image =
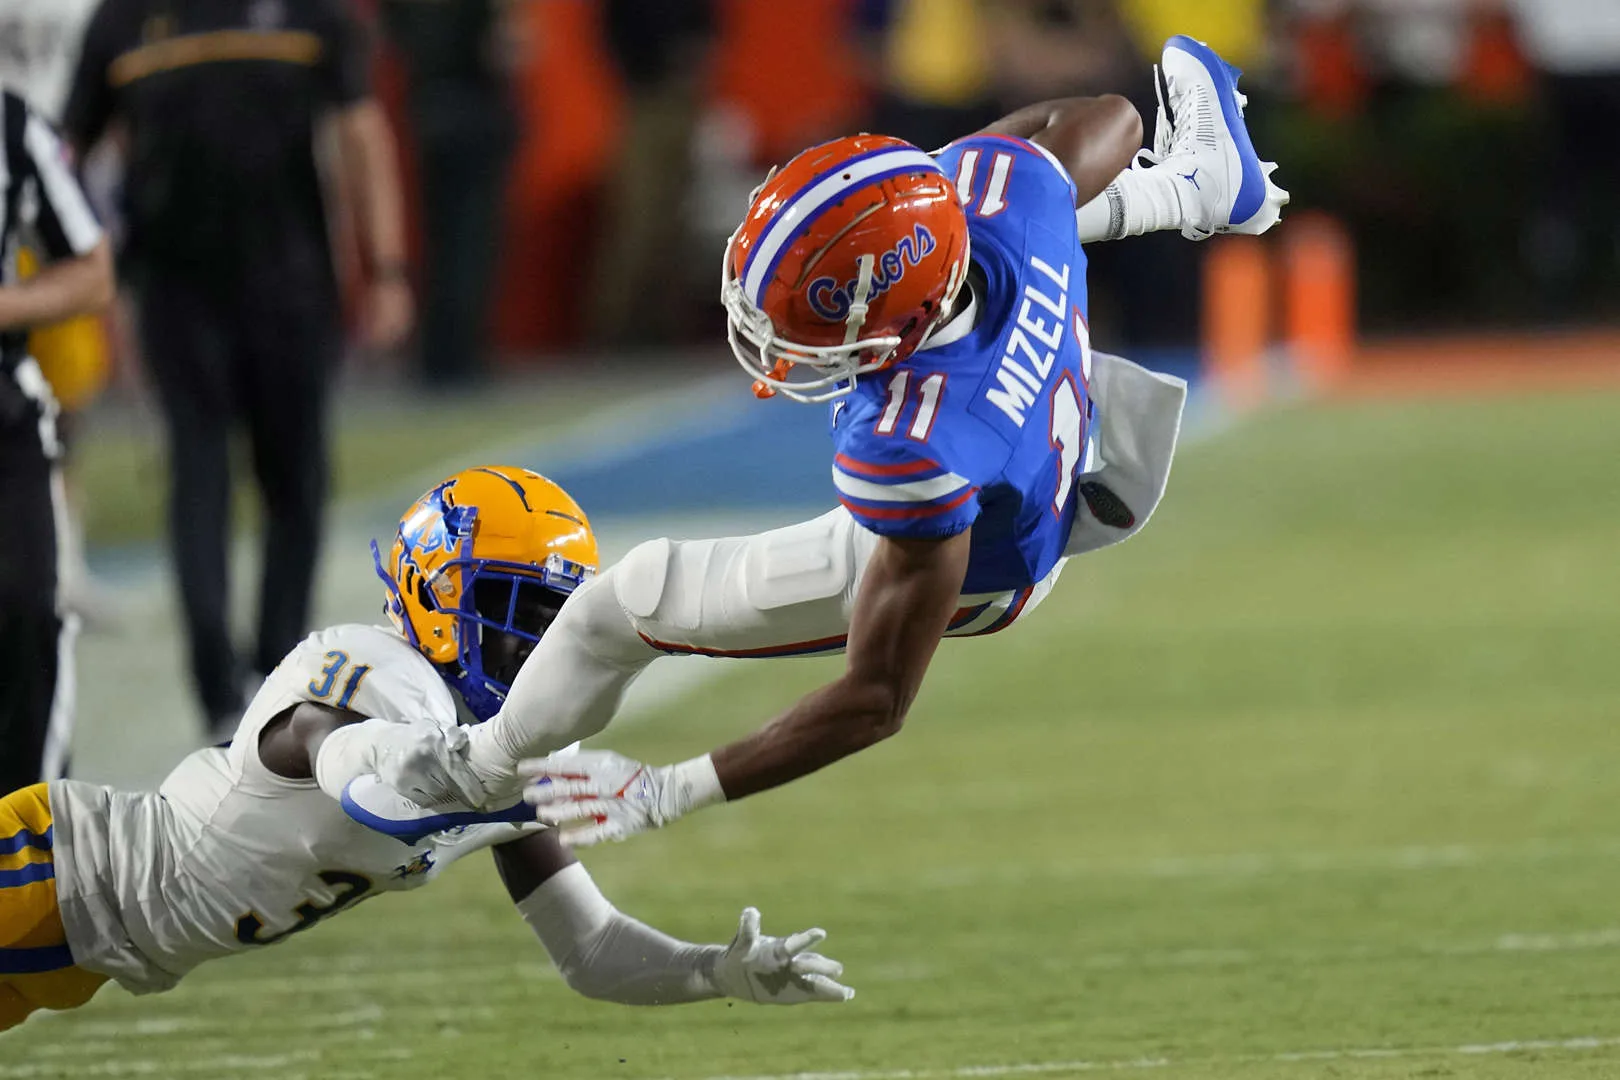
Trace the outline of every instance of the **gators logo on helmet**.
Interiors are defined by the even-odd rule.
[[[371,544],[376,568],[387,589],[385,612],[403,635],[432,662],[477,718],[486,720],[499,709],[520,667],[570,593],[597,571],[599,559],[595,537],[583,512],[565,491],[541,475],[519,467],[481,466],[455,474],[423,495],[402,517],[385,567],[378,544]]]
[[[858,135],[819,145],[801,153],[756,190],[744,219],[728,243],[723,263],[722,298],[728,314],[728,337],[737,360],[756,379],[755,392],[765,397],[778,392],[799,401],[825,401],[850,392],[857,376],[903,362],[948,315],[968,270],[969,238],[966,215],[954,186],[932,157],[907,142],[886,136]]]

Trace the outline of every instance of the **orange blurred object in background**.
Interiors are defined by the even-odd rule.
[[[1284,332],[1295,364],[1314,390],[1342,380],[1352,363],[1355,341],[1356,288],[1353,241],[1342,223],[1323,212],[1309,211],[1296,215],[1279,231],[1285,266],[1284,293]]]
[[[596,201],[615,158],[622,123],[623,87],[603,43],[600,5],[594,0],[549,0],[522,6],[522,17],[532,21],[525,38],[534,43],[516,82],[522,134],[509,188],[499,289],[494,306],[494,341],[497,351],[523,353],[565,347],[577,340],[586,306],[581,298],[598,235]],[[718,41],[712,61],[711,99],[734,107],[750,122],[759,165],[784,160],[811,142],[845,132],[859,114],[865,87],[851,33],[851,0],[720,0],[717,7]],[[398,68],[390,61],[383,66],[382,95],[404,143],[410,136],[403,116]]]

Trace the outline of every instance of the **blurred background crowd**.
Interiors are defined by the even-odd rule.
[[[714,283],[719,251],[760,172],[813,141],[859,128],[897,134],[931,149],[1025,102],[1074,93],[1123,92],[1152,113],[1150,66],[1170,33],[1199,36],[1246,70],[1256,142],[1280,163],[1297,208],[1321,209],[1345,225],[1356,246],[1360,325],[1375,332],[1499,321],[1525,323],[1614,317],[1620,291],[1620,222],[1613,193],[1620,163],[1609,132],[1620,119],[1620,5],[1611,0],[778,0],[549,0],[502,8],[489,1],[383,0],[382,17],[397,60],[383,75],[400,86],[402,128],[413,142],[424,222],[489,214],[492,203],[440,191],[434,160],[456,160],[488,181],[502,165],[510,169],[510,197],[500,218],[471,224],[456,256],[431,254],[440,226],[427,225],[420,260],[429,292],[463,260],[500,260],[494,294],[465,296],[467,305],[490,301],[497,347],[512,353],[576,346],[658,346],[712,340],[719,326]],[[1098,250],[1092,285],[1104,333],[1121,348],[1195,345],[1199,304],[1164,304],[1167,289],[1185,297],[1199,289],[1199,264],[1172,237]],[[449,8],[467,25],[460,39],[425,29],[429,10]],[[425,43],[462,40],[460,68]],[[455,357],[461,348],[423,334],[425,351]]]
[[[1374,332],[1499,321],[1524,323],[1613,317],[1620,292],[1616,146],[1605,134],[1620,120],[1620,5],[1610,0],[757,0],[553,0],[513,6],[384,0],[381,14],[400,63],[382,69],[399,83],[427,222],[457,211],[435,210],[434,156],[470,160],[443,139],[478,140],[484,177],[506,162],[511,176],[492,300],[496,345],[513,353],[576,346],[655,346],[712,340],[719,326],[714,283],[718,252],[762,170],[816,140],[860,128],[896,134],[931,148],[1031,100],[1077,93],[1124,92],[1151,114],[1150,68],[1166,36],[1182,31],[1207,41],[1246,71],[1256,143],[1281,163],[1297,207],[1322,210],[1344,223],[1357,247],[1360,325]],[[1197,304],[1163,304],[1166,289],[1198,289],[1198,263],[1171,237],[1096,252],[1097,316],[1119,347],[1195,344]],[[449,6],[469,23],[483,17],[499,48],[467,28],[458,97],[452,96],[449,58],[423,56],[402,18]],[[440,257],[423,251],[429,306]]]
[[[1182,31],[1207,41],[1244,70],[1255,137],[1303,208],[1323,210],[1345,224],[1356,245],[1359,323],[1372,332],[1451,326],[1613,318],[1620,295],[1620,211],[1613,195],[1620,154],[1608,133],[1620,119],[1620,2],[1603,0],[347,0],[376,35],[376,86],[396,130],[410,209],[411,271],[422,315],[410,352],[423,381],[462,387],[497,364],[530,364],[540,354],[589,348],[667,347],[714,341],[721,325],[715,285],[720,251],[748,192],[766,168],[814,141],[861,128],[896,134],[931,148],[1031,100],[1077,93],[1124,92],[1152,115],[1151,66],[1165,37]],[[1197,260],[1168,237],[1101,251],[1092,281],[1102,322],[1120,347],[1196,344],[1196,305],[1164,305],[1165,288],[1198,289]],[[11,82],[31,58],[66,50],[94,6],[89,0],[0,0],[0,76]],[[37,84],[59,109],[67,68]],[[46,43],[40,22],[58,24]]]
[[[363,30],[367,80],[337,99],[378,101],[394,147],[371,140],[364,184],[343,175],[347,159],[318,138],[337,283],[353,363],[344,378],[372,395],[446,405],[486,386],[574,378],[642,358],[702,353],[711,368],[725,364],[717,283],[722,246],[763,173],[812,142],[857,130],[891,133],[932,149],[1030,101],[1075,94],[1124,93],[1152,126],[1152,66],[1166,37],[1181,32],[1205,40],[1243,70],[1254,140],[1294,197],[1289,216],[1326,232],[1355,334],[1373,337],[1506,328],[1593,327],[1620,321],[1620,0],[328,0]],[[86,453],[79,503],[94,542],[145,541],[166,471],[126,429],[153,430],[151,364],[126,297],[94,344],[75,343],[51,377],[66,410],[99,416],[115,450]],[[1195,246],[1162,233],[1093,251],[1090,284],[1095,339],[1146,362],[1193,369],[1210,350],[1210,263],[1231,240]],[[61,120],[94,0],[0,0],[0,82],[26,91],[43,114]],[[116,238],[129,208],[116,121],[113,138],[78,162],[86,184]],[[394,416],[367,429],[368,449],[335,448],[339,472],[356,462],[421,453]],[[63,564],[70,602],[93,621],[114,611],[74,558]],[[399,259],[376,241],[393,186],[404,194]],[[248,28],[275,28],[296,0],[241,0]],[[1222,295],[1264,311],[1279,283],[1264,276]],[[229,692],[204,710],[217,728],[240,703]],[[146,33],[188,3],[153,0]],[[304,505],[295,532],[319,530],[320,516]],[[447,429],[430,460],[452,455],[456,436]],[[1262,313],[1256,334],[1277,335],[1279,317]],[[190,510],[171,505],[171,525],[184,531]],[[376,160],[397,160],[398,181],[379,174]],[[467,424],[499,427],[486,408]]]

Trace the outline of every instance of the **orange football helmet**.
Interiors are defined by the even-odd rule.
[[[728,339],[739,362],[755,379],[755,392],[765,398],[777,392],[803,402],[825,401],[850,392],[857,376],[902,362],[948,314],[968,271],[969,241],[966,217],[955,188],[931,156],[907,142],[886,136],[856,135],[812,147],[769,176],[753,196],[748,212],[728,243],[723,264],[722,299],[728,313]],[[815,373],[806,379],[790,377],[804,367]]]
[[[513,467],[483,466],[460,471],[422,496],[403,516],[385,567],[377,543],[371,543],[376,569],[386,586],[385,613],[409,642],[431,661],[476,717],[484,721],[498,711],[517,672],[570,593],[598,571],[597,542],[585,514],[562,488],[535,472]]]

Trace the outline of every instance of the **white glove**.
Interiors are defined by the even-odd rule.
[[[483,786],[465,757],[469,738],[461,727],[433,730],[414,725],[393,725],[389,736],[378,741],[374,764],[375,772],[384,783],[423,806],[454,801],[466,806],[479,806],[485,797]]]
[[[661,827],[693,810],[725,799],[708,755],[673,766],[652,767],[607,750],[582,750],[519,762],[519,773],[529,778],[522,798],[536,808],[536,820],[561,830],[561,840],[573,846],[589,846],[608,840],[622,840],[640,832]]]
[[[316,779],[323,790],[339,800],[350,781],[367,774],[376,774],[383,784],[423,807],[452,801],[475,808],[486,798],[482,785],[466,759],[467,735],[460,727],[447,730],[427,723],[402,723],[376,718],[338,728],[322,742],[315,764]]]
[[[724,996],[762,1004],[792,1005],[813,1002],[844,1002],[854,997],[855,991],[837,981],[842,975],[844,965],[810,950],[826,938],[826,932],[818,928],[802,931],[785,939],[761,934],[761,916],[757,908],[749,907],[742,912],[738,934],[715,963],[714,984]]]

